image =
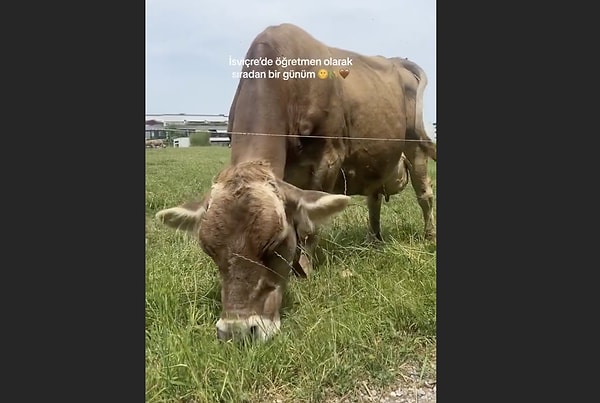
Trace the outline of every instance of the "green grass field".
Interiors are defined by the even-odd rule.
[[[350,206],[323,229],[320,247],[322,258],[308,281],[291,277],[283,306],[281,332],[273,340],[263,344],[239,344],[218,342],[215,325],[220,311],[219,280],[217,267],[193,240],[156,222],[153,215],[160,209],[174,206],[199,196],[210,187],[212,179],[229,160],[230,149],[223,147],[194,147],[181,149],[147,149],[146,157],[146,402],[320,402],[342,397],[352,399],[365,382],[375,388],[383,389],[402,378],[407,368],[416,368],[421,376],[435,377],[436,335],[436,247],[422,240],[423,224],[422,215],[411,185],[382,206],[382,233],[386,243],[378,246],[367,243],[367,212],[365,198],[354,196]],[[435,162],[429,162],[432,184],[435,190]]]

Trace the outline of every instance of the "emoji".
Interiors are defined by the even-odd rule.
[[[323,79],[327,79],[328,75],[328,74],[327,70],[323,69],[320,69],[317,74],[318,78]]]
[[[349,72],[349,69],[345,68],[346,69],[341,69],[340,68],[339,73],[344,79],[348,76]]]

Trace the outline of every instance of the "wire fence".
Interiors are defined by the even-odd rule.
[[[221,137],[227,135],[231,139],[232,135],[264,136],[279,137],[300,137],[318,139],[337,139],[363,141],[378,141],[401,142],[428,142],[436,140],[437,132],[437,124],[432,122],[433,130],[433,139],[409,139],[405,138],[375,137],[360,137],[338,136],[330,136],[291,134],[275,133],[219,131],[217,132],[215,128],[207,129],[202,127],[202,123],[212,125],[219,122],[222,125],[228,121],[216,122],[209,122],[205,120],[194,121],[193,123],[200,122],[200,126],[195,124],[190,126],[182,127],[169,127],[168,125],[186,125],[186,120],[182,121],[162,122],[163,127],[156,129],[146,129],[146,132],[151,131],[163,131],[167,133],[167,137],[171,137],[168,133],[183,133],[188,136],[197,131],[209,132],[211,134],[217,134]],[[201,117],[220,117],[229,118],[224,114],[211,114],[161,113],[155,114],[146,114],[146,120],[149,117],[174,116],[182,116],[186,117],[190,116]]]

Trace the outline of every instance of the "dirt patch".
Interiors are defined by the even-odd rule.
[[[429,362],[425,371],[421,371],[412,365],[403,365],[399,370],[399,375],[397,381],[391,386],[384,388],[378,388],[368,384],[367,382],[360,382],[358,389],[345,396],[326,399],[326,403],[364,403],[368,402],[391,403],[436,403],[437,399],[436,372],[436,362]]]

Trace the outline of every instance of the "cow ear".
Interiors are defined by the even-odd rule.
[[[313,192],[315,191],[302,191],[303,194],[299,202],[298,209],[305,211],[308,218],[316,227],[324,224],[333,217],[343,211],[347,207],[350,200],[349,196],[319,192],[319,195],[312,194],[306,195],[303,193]]]
[[[332,194],[325,192],[310,190],[302,190],[284,181],[278,180],[278,185],[285,197],[286,203],[286,211],[292,214],[296,226],[299,233],[312,233],[316,227],[324,224],[330,219],[344,210],[348,205],[351,198],[349,196]]]
[[[199,202],[190,202],[179,206],[166,209],[160,211],[156,214],[156,218],[165,225],[171,228],[188,232],[189,233],[194,233],[198,231],[201,220],[207,208],[206,200]]]

